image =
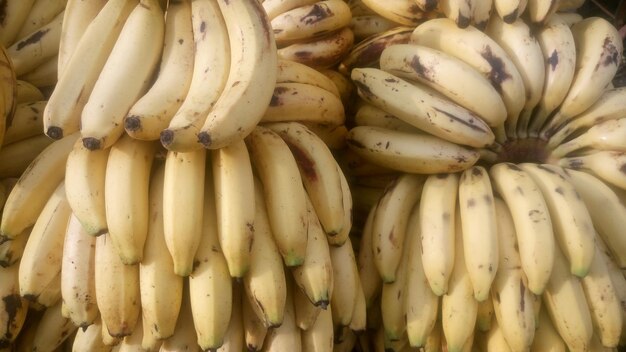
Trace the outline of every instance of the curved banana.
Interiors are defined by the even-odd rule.
[[[58,139],[71,134],[79,130],[82,110],[90,97],[95,84],[113,48],[125,22],[133,8],[138,4],[138,0],[116,0],[107,2],[87,26],[75,24],[82,33],[80,40],[74,38],[69,46],[73,47],[72,54],[65,53],[67,61],[62,65],[58,81],[50,97],[44,113],[44,132],[53,139]],[[78,36],[77,32],[72,34]],[[90,10],[95,12],[95,8]]]
[[[38,155],[20,177],[18,182],[12,190],[5,203],[0,224],[0,242],[14,238],[27,228],[33,225],[50,196],[64,177],[65,171],[65,163],[74,143],[80,135],[76,133],[51,144]],[[47,182],[40,182],[43,178]]]
[[[522,269],[527,279],[527,286],[535,295],[541,295],[551,275],[553,265],[555,242],[550,212],[541,190],[530,175],[515,164],[509,163],[500,163],[491,167],[489,171],[491,180],[494,185],[494,190],[503,198],[511,213],[515,227],[519,250]]]
[[[159,351],[166,352],[189,351],[198,350],[198,342],[192,314],[193,314],[190,299],[188,285],[186,283],[183,289],[183,298],[181,304],[180,311],[173,334],[168,338],[164,340]]]
[[[63,306],[63,315],[71,320],[76,326],[84,328],[90,325],[96,320],[99,313],[97,308],[95,286],[95,237],[88,235],[75,215],[71,213],[66,229],[62,255],[61,278],[61,291]]]
[[[10,125],[6,129],[2,143],[3,146],[31,137],[43,134],[43,111],[47,102],[46,100],[39,100],[30,102],[18,104],[17,106]]]
[[[124,119],[124,127],[127,133],[136,139],[151,140],[156,140],[160,138],[161,131],[167,128],[174,115],[179,109],[186,97],[190,87],[192,78],[194,61],[194,40],[192,23],[191,0],[170,3],[166,10],[164,40],[160,66],[156,80],[145,94],[135,102]]]
[[[63,342],[71,336],[77,328],[70,319],[63,317],[62,312],[62,302],[59,301],[57,304],[46,309],[37,324],[35,335],[32,341],[32,350],[37,351],[42,351],[50,349],[55,349],[63,344]]]
[[[154,336],[155,339],[165,339],[173,335],[181,307],[183,296],[183,278],[176,274],[174,262],[167,248],[167,242],[164,234],[165,192],[164,188],[165,166],[159,165],[151,177],[149,192],[149,220],[146,239],[143,251],[143,258],[139,265],[140,278],[139,283],[141,302],[142,320],[144,335]]]
[[[626,152],[626,119],[620,117],[620,119],[604,121],[593,126],[579,135],[557,146],[550,154],[557,158],[562,157],[570,153],[589,148],[595,150],[607,150],[619,152]]]
[[[296,321],[294,305],[293,294],[292,290],[295,289],[290,285],[288,285],[284,311],[284,318],[281,325],[272,329],[268,330],[264,343],[264,351],[271,352],[278,352],[287,351],[300,352],[302,351],[301,340],[301,334],[300,329],[296,326]]]
[[[44,101],[46,98],[41,91],[41,90],[34,85],[28,82],[23,80],[17,79],[16,82],[17,94],[15,102],[17,109],[17,105],[25,103],[31,103],[39,101]],[[43,127],[38,131],[43,132]],[[11,126],[7,126],[7,130],[8,128]]]
[[[82,111],[80,123],[80,130],[83,143],[88,150],[104,149],[109,147],[124,134],[124,118],[137,99],[142,96],[151,82],[153,73],[157,67],[162,52],[164,33],[164,14],[157,0],[140,0],[139,4],[133,10],[126,21],[114,46],[104,66]],[[118,89],[123,85],[124,89]]]
[[[368,102],[390,113],[408,123],[435,136],[454,143],[474,147],[483,147],[492,143],[495,137],[491,129],[480,117],[468,110],[450,101],[429,87],[419,84],[413,84],[383,70],[372,68],[356,68],[352,70],[351,77],[358,89],[359,96]]]
[[[17,38],[21,38],[51,22],[56,15],[64,11],[67,6],[68,0],[51,0],[53,1],[36,0],[32,5],[25,20],[24,20],[16,37]]]
[[[286,266],[298,266],[304,262],[307,243],[307,229],[306,192],[302,183],[296,160],[285,141],[276,133],[265,127],[257,126],[246,139],[252,160],[264,189],[265,199],[272,231],[277,245]]]
[[[216,349],[224,343],[228,333],[229,323],[235,321],[231,316],[236,317],[235,307],[240,304],[234,302],[233,293],[234,289],[226,258],[220,244],[218,231],[219,223],[218,203],[212,181],[208,173],[204,189],[203,222],[203,230],[201,242],[196,253],[194,262],[198,263],[189,278],[189,291],[191,308],[198,344],[204,350],[211,348]]]
[[[337,246],[341,245],[346,241],[350,234],[352,229],[353,200],[352,190],[351,192],[350,186],[346,177],[342,171],[339,165],[335,165],[339,174],[341,183],[342,200],[343,206],[343,221],[344,225],[341,231],[336,235],[331,237],[327,237],[329,245],[333,246]]]
[[[3,18],[0,22],[0,42],[2,46],[7,47],[14,42],[18,34],[23,23],[26,19],[35,1],[36,0],[28,0],[24,1],[15,0],[11,1],[7,1],[3,7]]]
[[[367,328],[367,304],[360,280],[358,276],[357,295],[356,300],[351,321],[348,327],[352,332],[359,333],[365,332]]]
[[[382,286],[382,281],[374,260],[374,253],[372,245],[372,226],[374,215],[376,211],[376,207],[375,205],[370,208],[361,232],[361,239],[359,245],[359,250],[357,258],[357,264],[361,285],[365,298],[367,307],[370,308],[373,304],[379,293]]]
[[[340,97],[339,90],[333,81],[323,73],[308,66],[294,61],[280,59],[282,60],[278,60],[278,67],[276,83],[301,83],[315,86],[330,92],[335,96]]]
[[[126,135],[121,138],[111,147],[106,165],[104,180],[104,196],[106,220],[108,227],[108,236],[123,263],[128,264],[138,263],[142,260],[149,219],[148,215],[149,193],[149,182],[152,165],[157,146],[155,142],[137,140]]]
[[[458,58],[428,47],[415,44],[396,44],[383,50],[380,60],[380,68],[399,77],[422,83],[434,89],[456,103],[476,114],[490,126],[499,126],[505,121],[507,114],[506,108],[499,94],[486,78],[475,69]]]
[[[268,329],[263,323],[263,321],[257,315],[253,309],[250,301],[247,296],[241,298],[242,312],[242,322],[245,340],[245,345],[249,351],[261,351]]]
[[[370,14],[366,15],[361,15],[357,16],[353,15],[350,23],[350,27],[354,33],[355,43],[359,43],[367,39],[368,37],[377,35],[400,26],[401,25],[377,14]]]
[[[87,233],[91,235],[100,235],[108,232],[108,227],[105,210],[105,178],[110,148],[102,150],[91,151],[84,147],[81,140],[76,140],[73,147],[68,156],[65,166],[66,196],[74,214],[80,222]]]
[[[20,296],[19,281],[19,265],[13,265],[6,267],[0,266],[0,279],[3,284],[0,287],[0,298],[2,303],[0,303],[0,346],[4,348],[11,345],[19,335],[25,322],[28,310],[28,301]]]
[[[243,277],[243,285],[245,289],[245,294],[249,300],[255,313],[263,322],[266,327],[275,328],[283,324],[287,293],[287,284],[281,256],[274,240],[262,187],[257,179],[255,186],[255,206],[256,212],[254,220],[254,239],[251,247],[250,260],[250,268]]]
[[[208,116],[198,135],[198,139],[205,148],[214,149],[225,146],[250,134],[262,117],[265,110],[270,102],[277,74],[277,63],[276,46],[268,17],[260,3],[256,0],[244,0],[238,1],[218,0],[229,34],[231,53],[231,62],[236,64],[231,65],[231,70],[223,92]]]
[[[188,276],[193,270],[193,258],[201,240],[202,226],[202,210],[206,164],[206,150],[201,149],[189,152],[180,152],[168,151],[165,162],[165,171],[163,189],[163,228],[165,241],[169,252],[173,260],[175,273],[181,276]]]
[[[102,352],[111,352],[111,347],[104,344],[102,340],[102,325],[99,315],[96,320],[90,325],[83,329],[82,328],[77,330],[72,345],[72,352],[83,352],[87,351]]]
[[[333,324],[335,328],[349,326],[353,316],[356,303],[359,275],[352,244],[349,238],[346,242],[340,246],[330,246],[330,254],[333,274],[332,280],[337,283],[333,288],[329,308],[332,312]]]
[[[160,134],[161,143],[170,150],[177,151],[189,151],[201,148],[196,136],[206,119],[207,115],[219,98],[227,81],[231,63],[231,48],[229,41],[226,24],[220,10],[217,0],[191,1],[191,15],[193,44],[194,48],[193,67],[188,90],[182,104],[171,118],[167,127]]]
[[[348,53],[351,49],[354,43],[354,34],[348,25],[338,30],[330,33],[314,41],[297,42],[277,50],[278,57],[281,59],[294,61],[319,69],[332,67],[339,63]]]
[[[319,1],[320,0],[265,0],[261,1],[262,5],[268,16],[270,20],[283,13],[299,7],[306,6],[310,5]]]
[[[322,310],[323,310],[321,306],[314,305],[303,290],[296,286],[293,286],[293,296],[295,313],[296,325],[302,330],[306,330],[315,324],[317,318]],[[295,285],[296,283],[290,278],[290,284]]]
[[[318,352],[331,351],[334,346],[334,334],[331,307],[325,310],[321,310],[314,324],[306,330],[301,331],[302,346],[302,350],[306,352]]]
[[[392,21],[408,26],[415,26],[428,18],[428,14],[419,7],[414,0],[388,0],[384,1],[378,0],[362,0],[363,4],[372,11]]]
[[[622,189],[626,189],[626,175],[622,170],[626,162],[626,152],[602,151],[598,151],[590,154],[575,157],[563,158],[559,160],[559,164],[564,167],[568,167],[577,170],[581,170],[589,172],[612,185],[616,186]]]

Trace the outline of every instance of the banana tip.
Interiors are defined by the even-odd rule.
[[[59,127],[55,126],[51,126],[47,129],[46,134],[47,136],[53,139],[57,140],[63,138],[63,129]]]

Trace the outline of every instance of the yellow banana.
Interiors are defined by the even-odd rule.
[[[40,133],[39,135],[31,137],[3,146],[0,151],[0,178],[15,177],[20,177],[37,156],[47,147],[52,143],[52,139]]]
[[[333,325],[331,307],[320,311],[317,318],[312,326],[305,330],[301,331],[302,347],[302,352],[317,352],[330,351],[333,349],[334,341]]]
[[[19,264],[15,264],[7,267],[0,267],[0,277],[2,284],[0,287],[0,297],[2,301],[0,305],[0,348],[4,348],[9,346],[13,343],[20,333],[25,322],[28,310],[28,301],[20,296],[19,281]]]
[[[357,294],[358,284],[358,270],[356,265],[354,253],[351,241],[348,239],[343,245],[330,247],[330,254],[332,262],[333,276],[333,281],[337,283],[333,288],[330,300],[330,308],[332,312],[333,324],[336,328],[338,327],[349,326],[353,316]]]
[[[359,276],[367,307],[371,307],[375,299],[380,292],[382,285],[382,281],[374,260],[374,254],[372,242],[372,225],[376,209],[375,205],[370,208],[361,232],[361,239],[359,245],[359,250],[357,260]]]
[[[47,102],[46,100],[36,100],[26,103],[22,103],[17,105],[11,124],[7,126],[4,137],[2,142],[4,146],[23,139],[43,134],[43,111]],[[40,97],[32,97],[36,99]]]
[[[241,298],[242,312],[242,323],[244,332],[246,348],[250,351],[261,351],[268,329],[263,323],[263,321],[257,315],[253,309],[252,304],[248,298],[245,296]]]
[[[351,49],[354,43],[354,32],[347,26],[330,33],[316,40],[295,43],[277,50],[278,57],[282,59],[295,61],[318,69],[329,68],[334,66],[340,62],[347,54]]]
[[[38,322],[36,332],[32,342],[32,351],[38,351],[53,350],[62,345],[65,340],[71,336],[77,328],[70,319],[66,318],[61,314],[62,308],[62,302],[58,301],[55,305],[48,308],[45,311]]]

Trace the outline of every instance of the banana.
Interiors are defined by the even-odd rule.
[[[491,299],[487,299],[481,302],[478,302],[477,315],[476,327],[477,331],[482,332],[488,332],[492,326],[492,322],[494,318],[494,307],[493,303]]]
[[[514,126],[526,102],[524,82],[519,71],[505,50],[486,34],[471,26],[464,29],[458,28],[454,22],[445,18],[441,18],[428,21],[418,26],[411,35],[410,43],[426,46],[446,53],[464,61],[484,75],[501,95],[508,112],[507,121]]]
[[[143,325],[143,319],[140,317],[134,330],[132,334],[123,338],[120,344],[116,348],[117,352],[130,352],[140,350],[142,349],[142,344],[144,328]]]
[[[531,348],[532,352],[546,351],[547,352],[566,352],[567,349],[564,341],[556,330],[546,309],[541,309],[539,313],[539,319],[537,323],[537,327]]]
[[[405,26],[398,26],[382,32],[356,43],[349,53],[341,62],[338,67],[338,71],[344,75],[349,76],[352,69],[356,67],[373,67],[377,66],[381,54],[384,49],[390,46],[407,43],[414,28]]]
[[[3,17],[1,22],[0,20],[0,42],[3,47],[7,47],[14,42],[19,32],[22,25],[28,16],[28,14],[36,0],[13,0],[11,1],[7,1],[3,6]]]
[[[492,324],[499,326],[499,331],[512,351],[528,351],[535,337],[536,324],[534,310],[532,309],[533,295],[526,284],[526,279],[522,270],[513,217],[506,204],[503,200],[495,198],[495,206],[497,223],[499,254],[499,269],[496,275],[491,293],[491,298],[497,322]]]
[[[422,83],[434,89],[456,103],[476,114],[490,126],[498,126],[505,121],[507,114],[506,108],[499,94],[486,78],[469,65],[457,58],[440,51],[416,44],[397,44],[384,49],[379,61],[381,69],[402,78]],[[485,104],[488,100],[489,104]]]
[[[242,310],[242,317],[246,348],[250,351],[261,351],[268,329],[254,311],[252,307],[252,302],[245,296],[241,298]]]
[[[282,13],[271,19],[271,25],[277,46],[281,46],[303,40],[314,40],[324,35],[349,25],[352,18],[349,5],[341,0],[322,0],[310,5],[300,6]]]
[[[561,1],[541,0],[528,0],[526,11],[529,19],[532,23],[537,23],[542,24],[549,20],[552,15],[559,9]]]
[[[343,245],[330,247],[330,254],[333,273],[332,280],[338,284],[333,287],[329,308],[332,312],[333,323],[336,331],[338,327],[349,326],[353,316],[357,294],[358,284],[358,269],[355,261],[355,257],[351,241],[348,239]]]
[[[447,292],[442,296],[441,303],[441,314],[443,333],[447,343],[447,350],[451,352],[458,351],[462,351],[465,344],[472,336],[476,321],[478,304],[474,297],[472,285],[466,266],[464,250],[464,238],[459,209],[457,209],[455,223],[455,235],[454,266],[450,278]]]
[[[63,17],[63,11],[55,16],[52,21],[33,31],[28,33],[22,38],[6,49],[11,58],[16,75],[20,76],[32,70],[44,62],[49,58],[58,54],[59,45],[61,34],[61,29]]]
[[[613,78],[621,61],[623,46],[621,38],[616,28],[608,21],[599,17],[589,17],[573,25],[571,29],[576,49],[576,64],[575,75],[570,88],[559,109],[544,128],[544,131],[558,127],[568,119],[581,113],[593,105],[603,94],[606,86]]]
[[[439,309],[439,299],[431,289],[426,278],[422,261],[421,225],[420,210],[417,206],[412,210],[407,228],[407,236],[405,246],[409,247],[408,252],[408,261],[407,266],[405,294],[406,316],[406,331],[410,347],[424,347],[428,337],[434,328]]]
[[[428,176],[424,183],[420,200],[420,211],[419,209],[422,263],[425,276],[433,293],[439,297],[448,292],[449,281],[455,264],[455,227],[457,195],[460,175],[455,173],[445,173],[441,174]]]
[[[60,183],[45,205],[35,223],[27,241],[20,263],[19,275],[20,295],[29,300],[40,304],[46,307],[50,307],[56,304],[61,298],[61,272],[64,241],[66,229],[71,210],[65,196],[64,184]]]
[[[314,324],[306,330],[301,331],[302,351],[307,352],[321,352],[333,350],[334,343],[334,337],[332,316],[331,307],[329,309],[321,310]]]
[[[73,324],[84,329],[95,321],[98,315],[98,310],[96,301],[95,282],[94,278],[95,272],[95,237],[88,235],[75,215],[71,214],[67,223],[62,253],[61,272],[61,293],[63,305],[63,315],[71,320]]]
[[[318,69],[333,67],[340,62],[348,53],[351,49],[354,43],[354,34],[348,26],[330,33],[314,41],[293,43],[277,50],[277,54],[280,59],[295,61]]]
[[[183,103],[191,85],[194,61],[194,40],[192,23],[191,0],[173,2],[168,6],[166,14],[163,49],[157,78],[148,91],[135,102],[124,119],[124,127],[127,133],[136,139],[151,140],[159,140],[161,131],[167,128],[171,120]]]
[[[395,281],[397,271],[403,255],[403,248],[405,247],[406,229],[411,210],[420,198],[424,180],[422,176],[407,173],[400,176],[387,186],[377,205],[372,224],[372,247],[374,251],[374,261],[384,283],[391,283]]]
[[[140,0],[139,4],[133,10],[126,21],[114,46],[95,84],[81,115],[80,128],[83,143],[89,150],[104,149],[109,147],[124,134],[124,126],[123,119],[137,99],[142,96],[151,80],[161,55],[164,35],[164,17],[162,9],[156,0]],[[119,89],[120,85],[124,85],[124,90]]]
[[[339,340],[335,342],[333,350],[335,352],[350,352],[354,350],[357,338],[355,332],[348,327],[343,327],[339,333],[337,333]]]
[[[323,309],[327,309],[331,298],[334,285],[333,268],[328,241],[309,196],[307,198],[307,243],[305,257],[304,261],[301,265],[293,267],[291,270],[295,283],[299,290],[303,291],[313,305]],[[298,312],[298,306],[295,311]]]
[[[16,108],[20,104],[27,103],[31,103],[39,101],[43,101],[47,99],[46,98],[41,91],[41,90],[32,84],[26,81],[17,79],[16,82],[17,95],[15,100]],[[39,132],[43,131],[42,127]],[[8,128],[11,126],[7,126],[7,130]]]
[[[18,262],[21,258],[29,236],[32,227],[28,227],[23,233],[19,235],[15,238],[4,242],[0,245],[0,266],[7,267],[12,265]]]
[[[0,297],[3,301],[0,305],[0,348],[4,348],[9,346],[13,343],[20,333],[25,322],[28,310],[28,301],[20,296],[19,281],[19,265],[12,265],[7,267],[0,267],[0,277],[2,284],[0,287]]]
[[[73,0],[63,0],[66,2],[58,55],[58,79],[60,77],[84,33],[89,25],[95,18],[107,2],[107,0],[95,0],[91,1]],[[97,35],[106,35],[110,33],[101,33]],[[42,3],[47,1],[38,1]]]
[[[489,126],[475,114],[464,108],[450,101],[432,89],[420,84],[412,84],[394,75],[376,68],[357,68],[352,70],[351,77],[358,89],[359,96],[368,102],[390,113],[408,123],[435,136],[454,143],[475,147],[483,147],[492,143],[495,138]]]
[[[102,325],[100,318],[98,316],[94,323],[84,328],[77,329],[72,345],[72,352],[86,352],[90,351],[99,352],[107,352],[111,351],[111,347],[104,344],[101,337]]]
[[[152,351],[159,351],[164,341],[157,339],[155,335],[150,331],[151,327],[143,323],[143,317],[141,318],[142,332],[142,340],[140,341],[141,345],[140,345],[143,350]]]
[[[341,97],[338,89],[334,82],[324,74],[306,65],[290,60],[278,60],[277,76],[276,83],[301,83],[315,86],[323,89],[338,97]]]
[[[594,255],[594,242],[595,232],[593,223],[585,204],[563,170],[557,166],[525,163],[520,165],[533,179],[541,191],[547,204],[553,226],[555,237],[562,251],[570,263],[570,270],[572,274],[582,278],[587,274]]]
[[[165,339],[174,334],[176,324],[179,314],[183,297],[183,278],[176,274],[174,262],[168,250],[166,238],[164,233],[165,193],[164,186],[165,170],[166,166],[160,165],[151,176],[149,194],[149,220],[146,239],[143,252],[143,258],[139,265],[141,306],[144,335],[150,335],[157,339]]]
[[[586,130],[600,123],[611,120],[622,118],[623,116],[622,112],[626,107],[626,87],[605,90],[602,96],[589,108],[582,113],[568,120],[562,124],[562,127],[557,130],[548,130],[545,135],[549,137],[548,144],[548,148],[553,149],[558,146],[571,135],[578,130]]]
[[[361,234],[357,259],[357,264],[361,285],[366,301],[366,307],[370,308],[379,293],[382,286],[382,281],[374,260],[374,253],[372,245],[372,225],[376,209],[376,205],[373,205],[368,212]]]
[[[541,48],[545,65],[545,72],[543,86],[543,93],[533,114],[528,129],[529,135],[536,137],[544,124],[550,115],[563,101],[568,92],[574,77],[576,65],[576,50],[574,38],[568,25],[560,14],[555,14],[550,17],[543,26],[539,27],[534,33],[534,35]]]
[[[27,228],[35,224],[37,218],[47,201],[64,177],[65,171],[65,165],[68,155],[79,135],[74,134],[51,144],[38,155],[20,177],[17,183],[7,198],[2,214],[2,219],[0,223],[0,242],[14,238]],[[43,178],[47,182],[40,182]]]
[[[350,23],[350,27],[354,33],[355,39],[355,43],[359,43],[371,36],[374,36],[399,26],[401,25],[376,14],[370,14],[368,15],[352,16]]]
[[[626,277],[623,275],[614,259],[612,258],[611,253],[607,246],[600,237],[596,237],[596,244],[599,248],[599,252],[597,252],[604,262],[606,264],[611,281],[620,304],[620,309],[622,317],[622,333],[620,337],[620,345],[623,345],[626,336],[624,333],[624,323],[626,320]]]
[[[175,328],[171,336],[164,340],[159,351],[167,352],[190,351],[199,350],[197,337],[194,323],[192,307],[190,301],[189,286],[186,282],[183,288],[182,300],[178,317]]]
[[[17,95],[19,90],[17,84],[16,75],[10,58],[4,46],[0,45],[0,82],[2,89],[2,93],[0,96],[0,145],[3,139],[7,127],[10,123],[14,114],[18,103],[18,99]]]
[[[80,40],[73,38],[74,44],[67,44],[73,48],[73,53],[69,54],[70,48],[65,54],[66,61],[61,68],[62,74],[58,75],[58,81],[50,97],[44,113],[44,132],[53,139],[58,139],[78,131],[81,120],[81,114],[93,90],[95,84],[113,48],[125,22],[133,8],[138,4],[138,0],[115,0],[107,2],[93,19],[88,26],[75,24],[76,30],[81,32]],[[80,11],[80,16],[85,12]],[[60,68],[58,62],[56,68]],[[77,32],[72,34],[78,36]]]
[[[553,272],[543,294],[543,303],[557,331],[570,350],[583,351],[588,349],[593,331],[591,318],[588,305],[586,301],[584,291],[579,278],[570,273],[569,266],[567,259],[558,246],[555,248]],[[543,323],[540,321],[539,326]]]
[[[267,15],[270,20],[283,13],[299,7],[306,6],[310,5],[319,1],[320,0],[266,0],[262,1],[262,5]]]
[[[413,27],[428,18],[428,14],[419,7],[414,0],[389,0],[385,1],[377,0],[362,0],[363,4],[374,12],[390,20],[400,24]]]
[[[551,214],[541,189],[537,185],[529,173],[512,163],[500,163],[491,167],[489,171],[491,180],[493,182],[495,191],[502,197],[509,209],[514,223],[522,268],[527,280],[526,284],[530,291],[537,295],[542,293],[551,275],[553,264],[555,242]]]
[[[621,152],[626,151],[626,145],[623,140],[626,140],[626,119],[622,119],[610,120],[604,121],[593,126],[579,135],[557,146],[550,154],[554,157],[559,158],[574,152],[588,148],[595,150],[607,150]]]
[[[347,127],[343,124],[335,126],[331,125],[303,122],[302,124],[308,128],[314,134],[329,148],[333,150],[345,149],[346,145],[345,140],[348,131]]]
[[[482,166],[474,166],[461,174],[458,190],[461,224],[463,230],[464,256],[466,267],[472,285],[475,299],[480,302],[486,300],[489,296],[491,285],[499,267],[497,217],[495,211],[491,182],[487,171]]]
[[[58,72],[58,56],[53,56],[47,59],[40,65],[31,71],[24,74],[19,78],[34,85],[39,88],[49,90],[56,86],[57,82]]]
[[[205,148],[214,149],[225,146],[250,134],[260,120],[271,99],[277,74],[277,58],[275,42],[269,19],[262,6],[255,0],[244,0],[240,1],[218,0],[228,30],[231,52],[231,62],[237,65],[232,66],[224,90],[208,116],[198,135],[198,139]]]
[[[251,247],[250,268],[243,277],[245,292],[256,314],[263,322],[266,327],[273,328],[280,326],[283,322],[287,293],[287,284],[281,255],[274,241],[262,188],[258,178],[255,187],[255,206],[256,212],[254,220],[254,240]]]
[[[220,245],[218,230],[219,226],[219,207],[215,192],[210,174],[208,172],[204,190],[203,221],[203,230],[201,242],[196,253],[194,261],[197,265],[189,278],[189,292],[193,319],[199,345],[204,350],[217,348],[223,344],[228,334],[229,321],[235,321],[230,316],[237,317],[234,307],[240,304],[233,302],[233,286],[226,258]]]
[[[501,46],[514,64],[522,78],[525,90],[525,103],[516,125],[507,123],[507,134],[511,136],[517,136],[523,138],[527,137],[527,127],[534,108],[539,102],[543,93],[546,68],[545,70],[544,56],[541,47],[536,38],[532,34],[531,29],[523,20],[519,19],[511,23],[505,23],[499,16],[493,16],[486,28],[485,32],[497,43]]]
[[[307,229],[306,194],[295,158],[284,140],[276,133],[265,127],[257,126],[246,139],[253,163],[264,188],[265,199],[271,227],[276,243],[283,258],[285,265],[290,266],[300,265],[304,262],[307,243]]]
[[[469,26],[472,18],[472,14],[471,1],[455,0],[438,0],[438,10],[445,15],[444,16],[453,21],[454,21],[459,28],[465,28]]]
[[[66,318],[61,314],[62,308],[62,302],[60,301],[53,306],[46,309],[38,322],[36,332],[32,344],[32,351],[39,351],[54,350],[58,347],[61,346],[66,339],[71,336],[77,328],[70,319]]]
[[[295,314],[296,324],[302,331],[307,330],[312,327],[315,323],[321,311],[324,310],[321,306],[314,305],[303,290],[296,286],[293,286],[293,295]],[[292,285],[296,285],[292,278],[290,281]]]
[[[10,125],[6,129],[4,137],[2,142],[3,146],[31,137],[37,136],[42,134],[43,126],[43,122],[42,118],[44,109],[47,102],[46,100],[38,100],[30,102],[18,104],[17,106]]]
[[[626,189],[626,176],[622,170],[626,161],[626,152],[600,151],[589,154],[575,157],[563,158],[558,161],[561,166],[571,168],[575,170],[581,170],[589,172],[612,185],[616,186],[622,189]]]
[[[595,254],[588,273],[585,277],[580,280],[583,288],[593,324],[595,328],[594,335],[597,336],[603,346],[608,347],[617,347],[620,341],[620,336],[623,330],[623,314],[620,300],[612,281],[607,264],[603,258],[600,247],[594,244]]]
[[[481,1],[471,1],[471,7],[472,13],[471,24],[475,27],[480,30],[484,30],[486,27],[493,12],[494,12],[493,5],[493,0],[483,0]]]
[[[292,121],[313,122],[328,125],[342,125],[345,121],[345,116],[344,107],[339,97],[326,90],[313,85],[301,83],[277,83],[269,105],[260,122],[271,122]]]
[[[194,46],[193,68],[187,93],[182,104],[171,118],[166,129],[159,133],[161,142],[168,150],[179,151],[189,151],[201,148],[196,136],[211,109],[216,103],[225,86],[228,76],[231,63],[231,48],[229,41],[226,24],[220,10],[217,0],[191,1],[192,34]]]
[[[424,132],[379,108],[365,102],[363,105],[359,107],[354,117],[354,122],[355,126],[371,126],[394,130],[414,133],[419,134],[423,134]]]
[[[105,211],[109,237],[122,262],[126,264],[138,264],[142,259],[148,224],[149,184],[150,173],[157,146],[155,142],[136,140],[126,135],[121,138],[111,147],[106,165],[104,184],[104,191]]]
[[[506,340],[503,333],[503,329],[496,323],[494,323],[491,328],[484,337],[484,343],[485,345],[483,350],[489,352],[510,352],[514,351],[509,345]]]
[[[243,351],[245,347],[245,341],[241,306],[240,302],[242,298],[242,295],[240,286],[235,286],[236,289],[233,292],[233,313],[228,324],[225,336],[224,337],[224,342],[221,347],[216,350],[218,352]]]
[[[95,273],[96,301],[103,323],[109,335],[114,338],[120,338],[130,335],[133,331],[139,318],[141,309],[140,300],[139,264],[128,265],[123,263],[114,246],[109,234],[105,234],[96,238]]]
[[[108,232],[108,227],[105,210],[105,178],[107,165],[110,149],[91,151],[84,147],[81,140],[77,140],[69,154],[65,165],[66,195],[73,212],[80,222],[87,233],[91,235],[99,235]]]
[[[302,351],[301,334],[300,330],[296,324],[294,303],[292,290],[295,289],[288,284],[287,288],[285,305],[284,310],[284,318],[282,324],[269,330],[266,336],[263,350],[269,352],[276,352],[289,351],[298,352]]]
[[[163,191],[163,231],[168,250],[173,260],[175,273],[181,276],[188,276],[193,270],[193,259],[201,239],[202,225],[202,210],[206,163],[206,150],[201,149],[189,152],[182,152],[168,151],[166,158]],[[180,185],[188,185],[181,189]]]
[[[367,327],[367,303],[365,299],[365,295],[361,284],[360,277],[358,277],[357,294],[356,300],[351,321],[348,327],[351,332],[357,333],[361,333],[366,331]]]
[[[295,122],[267,124],[270,129],[279,134],[289,147],[293,154],[300,170],[301,179],[321,224],[328,236],[332,237],[340,233],[344,227],[344,214],[340,170],[329,148],[309,129],[303,125]]]
[[[573,170],[566,170],[569,176],[569,180],[573,185],[582,198],[591,217],[594,226],[598,234],[608,245],[616,263],[621,267],[626,267],[626,244],[622,235],[622,222],[618,219],[623,219],[626,214],[626,208],[614,190],[596,177],[585,172]]]
[[[68,0],[58,0],[48,1],[38,0],[33,3],[26,18],[22,24],[16,38],[23,38],[30,33],[38,29],[51,22],[56,15],[64,11],[67,6]]]
[[[527,0],[494,0],[493,4],[495,8],[497,14],[504,22],[508,23],[512,23],[518,19],[522,15],[525,10],[527,6]]]
[[[2,147],[0,151],[0,178],[15,177],[20,177],[37,156],[47,147],[52,143],[52,139],[40,133],[39,135],[27,138]]]

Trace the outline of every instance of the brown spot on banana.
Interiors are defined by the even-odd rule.
[[[525,310],[525,301],[524,297],[525,297],[524,293],[525,289],[525,284],[524,286],[523,280],[520,280],[520,308],[521,312],[524,312]]]
[[[12,331],[16,330],[15,321],[19,310],[23,308],[21,298],[18,293],[13,295],[9,295],[2,298],[7,316],[7,318],[4,338],[8,339],[6,341],[0,339],[0,348],[8,347],[11,342],[10,342],[14,337],[12,335]]]
[[[520,10],[516,8],[514,11],[502,17],[503,21],[508,24],[512,24],[518,17],[518,10]]]
[[[607,66],[612,65],[618,66],[619,64],[620,53],[610,37],[607,36],[604,41],[603,46],[603,51],[601,57],[601,62],[603,66]],[[596,65],[596,70],[598,68]]]
[[[27,38],[17,43],[16,50],[19,51],[25,47],[29,45],[38,43],[50,30],[49,28],[44,30],[39,30],[31,35]]]
[[[472,122],[477,120],[479,119],[468,121],[464,120],[446,111],[436,108],[433,109],[447,116],[451,119],[471,128],[471,129],[487,133],[487,131],[479,126],[472,123]]]
[[[556,68],[558,64],[559,60],[559,56],[557,50],[555,49],[547,60],[547,66],[548,64],[553,72]]]
[[[317,3],[312,6],[312,7],[309,13],[300,18],[300,22],[302,22],[307,25],[314,24],[334,15],[334,14],[327,4]]]
[[[420,58],[417,54],[411,60],[410,65],[411,67],[418,76],[423,78],[429,81],[433,81],[432,80],[431,70],[421,63]]]
[[[435,9],[438,5],[438,0],[426,0],[423,5],[423,11],[430,11],[435,10]]]
[[[292,143],[287,142],[288,145],[303,175],[307,179],[312,182],[318,181],[319,177],[315,169],[315,161],[308,157],[306,153],[302,149],[296,145]]]
[[[469,198],[471,199],[468,199],[467,203],[467,207],[470,208],[474,206],[475,206],[476,203],[474,198]]]
[[[488,78],[496,90],[501,94],[502,92],[502,83],[508,79],[511,79],[512,77],[505,69],[503,59],[493,54],[490,46],[486,46],[481,55],[488,63],[490,65],[491,69],[488,75]]]
[[[461,28],[465,28],[469,26],[470,24],[471,19],[470,18],[465,16],[460,12],[459,11],[458,17],[456,21],[458,27]]]

